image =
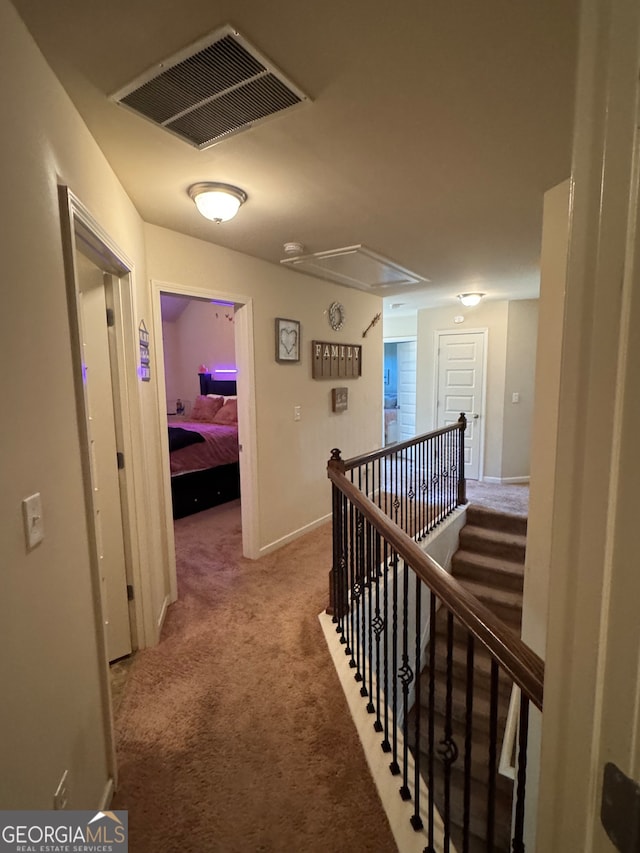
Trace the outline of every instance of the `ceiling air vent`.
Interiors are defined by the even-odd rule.
[[[281,263],[311,275],[347,286],[366,291],[417,284],[428,280],[361,245],[347,247],[282,259]]]
[[[130,109],[199,149],[205,149],[230,136],[309,99],[262,55],[230,26],[225,27],[154,67],[111,96],[112,100]]]

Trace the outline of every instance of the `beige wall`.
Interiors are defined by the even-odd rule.
[[[170,321],[162,321],[163,355],[166,400],[168,413],[175,411],[175,404],[177,399],[183,396],[180,380],[180,353],[178,339],[178,328],[176,322]]]
[[[0,78],[3,82],[3,118],[11,131],[0,135],[4,216],[0,239],[3,262],[3,310],[0,314],[0,336],[3,364],[12,366],[2,374],[2,399],[11,403],[0,450],[0,554],[0,623],[2,630],[0,729],[3,733],[0,807],[49,808],[62,771],[68,769],[72,808],[96,807],[107,783],[105,720],[101,698],[102,662],[99,658],[88,543],[56,183],[67,183],[133,262],[140,315],[149,318],[144,263],[144,238],[141,220],[100,151],[7,0],[0,0]],[[147,480],[137,490],[149,527],[141,543],[141,562],[147,570],[149,606],[157,608],[163,591],[151,592],[155,579],[164,584],[162,559],[155,543],[159,540],[157,507],[147,498],[155,484],[152,464]],[[32,552],[25,549],[21,511],[22,499],[37,491],[42,497],[45,540]],[[156,407],[151,384],[140,388],[141,413],[147,425],[154,423]]]
[[[402,316],[398,317],[390,316],[383,317],[383,332],[384,338],[405,337],[415,337],[417,334],[417,312],[410,316]]]
[[[304,528],[330,513],[330,491],[325,469],[332,447],[340,447],[345,458],[380,446],[382,407],[382,329],[380,323],[362,340],[362,331],[381,308],[380,298],[316,279],[211,244],[148,224],[145,229],[149,275],[152,279],[174,285],[226,294],[234,301],[246,297],[253,301],[258,470],[259,548],[264,549],[293,532]],[[363,377],[335,382],[312,380],[310,355],[312,339],[363,344]],[[275,321],[276,316],[301,320],[302,360],[297,364],[280,364],[275,361]],[[334,299],[344,303],[347,320],[343,330],[334,333],[328,324],[327,309]],[[331,412],[331,387],[344,384],[349,390],[349,409],[340,415]],[[293,406],[301,406],[301,421],[293,421]]]
[[[508,313],[505,376],[505,393],[503,431],[502,479],[507,481],[511,479],[530,475],[530,461],[531,433],[534,408],[534,396],[538,323],[538,300],[515,300],[508,303]],[[519,394],[519,403],[513,403],[513,393]]]
[[[535,389],[535,403],[532,428],[531,472],[522,634],[524,640],[540,655],[544,658],[547,626],[548,594],[554,497],[559,396],[568,242],[569,212],[569,180],[545,193],[541,262],[541,287]]]
[[[484,465],[483,478],[504,480],[529,476],[528,464],[535,355],[536,316],[535,299],[521,302],[487,301],[472,309],[448,308],[424,309],[418,312],[417,399],[417,434],[435,429],[435,332],[440,331],[471,331],[487,329],[488,339],[486,390]],[[517,412],[507,411],[506,396],[511,400],[511,392],[518,390],[524,403],[509,406],[515,408],[522,406]],[[453,317],[462,314],[465,318],[464,324],[454,324]]]
[[[213,304],[209,301],[192,299],[183,312],[175,321],[163,321],[165,379],[168,407],[171,412],[178,397],[192,404],[199,393],[198,368],[204,363],[210,372],[216,367],[235,367],[234,307]],[[225,378],[234,379],[236,376],[220,377]]]

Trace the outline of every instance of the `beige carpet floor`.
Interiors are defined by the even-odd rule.
[[[180,600],[169,609],[160,645],[136,654],[116,717],[119,787],[112,807],[129,810],[131,853],[315,853],[395,852],[396,847],[370,775],[316,616],[326,606],[330,552],[329,524],[255,563],[241,558],[239,503],[234,502],[175,522]]]
[[[467,480],[466,486],[467,490],[467,498],[470,504],[480,505],[492,509],[521,516],[527,516],[529,503],[529,484],[511,484],[507,485],[493,484],[471,480]]]

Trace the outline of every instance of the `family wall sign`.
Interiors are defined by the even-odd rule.
[[[362,345],[348,344],[339,344],[321,341],[312,341],[312,378],[317,379],[352,378],[360,377],[362,373]]]

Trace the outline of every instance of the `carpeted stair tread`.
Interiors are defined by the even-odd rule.
[[[526,536],[528,521],[526,515],[516,514],[494,510],[474,504],[469,504],[467,508],[467,523],[476,526],[484,527],[501,531],[514,533]]]
[[[461,585],[483,602],[487,603],[489,602],[519,610],[522,610],[522,594],[512,590],[490,587],[480,582],[476,582],[465,578],[460,580]]]
[[[473,711],[473,729],[484,734],[488,734],[490,726],[490,713],[491,705],[489,692],[477,688],[474,692]],[[459,681],[455,686],[451,699],[451,711],[452,719],[464,725],[466,718],[466,700],[464,690],[464,682]],[[498,702],[498,732],[504,732],[508,710],[508,698],[503,695],[502,700]],[[446,712],[446,693],[442,685],[442,689],[436,690],[434,698],[434,711],[439,715],[444,716]],[[428,713],[428,695],[421,698],[421,704],[422,712]]]
[[[489,689],[491,676],[491,657],[489,653],[480,643],[476,642],[474,649],[474,684],[476,689]],[[465,682],[467,674],[467,651],[466,642],[454,641],[452,648],[452,673],[456,681]],[[444,643],[439,643],[437,647],[435,657],[435,664],[436,678],[447,673],[447,651]],[[499,691],[509,696],[511,689],[511,684],[506,675],[499,671]],[[429,671],[427,658],[427,666],[422,672],[423,683],[421,690],[428,690]]]
[[[526,546],[526,536],[498,530],[494,530],[467,524],[460,532],[459,542],[461,549],[469,551],[479,552],[522,562],[524,558]]]
[[[459,579],[464,577],[481,580],[487,584],[503,586],[522,592],[524,581],[524,567],[522,563],[488,554],[475,552],[469,550],[459,549],[454,555],[452,561],[452,574]]]

